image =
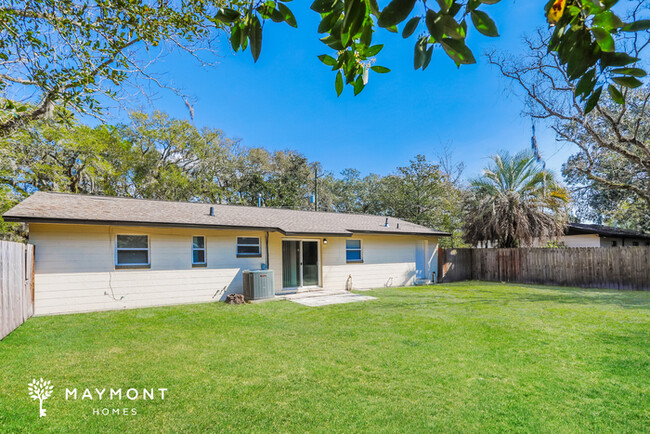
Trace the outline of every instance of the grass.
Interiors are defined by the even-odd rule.
[[[0,432],[162,432],[225,431],[337,432],[510,431],[563,432],[603,431],[608,432],[645,431],[650,425],[650,293],[465,282],[422,288],[381,289],[369,293],[380,298],[376,301],[312,308],[284,301],[236,306],[221,303],[33,318],[0,342]],[[165,400],[65,400],[65,388],[93,388],[168,388]],[[38,418],[38,402],[27,398],[27,383],[40,376],[53,382],[54,394],[43,403],[49,416]],[[136,408],[137,416],[93,415],[93,408]]]

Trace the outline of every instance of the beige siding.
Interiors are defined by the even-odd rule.
[[[35,314],[39,315],[142,307],[174,304],[208,302],[224,299],[227,293],[242,292],[241,271],[248,269],[258,269],[266,259],[265,232],[244,231],[174,229],[164,228],[50,224],[30,224],[30,242],[36,246],[35,295]],[[319,241],[321,262],[321,287],[343,289],[350,275],[354,289],[413,284],[416,272],[416,243],[423,239],[411,236],[366,236],[352,237],[363,241],[363,263],[345,263],[345,237],[328,237],[328,244],[323,244],[323,238],[309,238]],[[147,269],[115,269],[115,240],[117,234],[149,234],[151,267]],[[269,239],[270,268],[274,270],[276,291],[282,289],[282,239],[287,238],[278,233],[271,233]],[[261,238],[262,258],[236,258],[236,236],[257,236]],[[193,234],[206,236],[207,268],[193,268],[191,264],[191,243]],[[437,239],[429,238],[426,242],[426,276],[437,269]]]
[[[350,275],[353,288],[361,289],[391,286],[405,286],[414,284],[416,269],[416,242],[422,238],[411,236],[404,236],[386,235],[382,236],[370,235],[352,236],[350,239],[360,239],[362,243],[363,263],[346,263],[346,256],[345,245],[346,237],[327,237],[328,243],[322,244],[323,238],[304,238],[319,240],[321,259],[321,283],[323,287],[334,289],[345,289],[347,281]],[[279,234],[271,234],[270,243],[270,268],[275,270],[275,284],[276,290],[282,288],[282,250],[281,243],[282,239],[301,239],[297,237],[284,237]],[[426,273],[428,277],[437,267],[437,239],[431,237],[428,241],[427,257],[424,262],[428,264]]]
[[[265,234],[261,232],[242,232],[207,230],[118,227],[78,225],[30,224],[30,242],[36,246],[35,295],[35,315],[117,309],[185,303],[207,302],[222,299],[229,293],[242,292],[241,271],[245,269],[259,269],[264,258],[236,258],[236,236],[260,236],[263,248]],[[150,269],[115,269],[115,239],[117,234],[145,234],[150,236]],[[193,268],[191,264],[191,242],[193,234],[206,236],[207,268]]]
[[[583,234],[581,235],[572,235],[564,236],[561,240],[566,247],[601,247],[600,238],[597,234]]]

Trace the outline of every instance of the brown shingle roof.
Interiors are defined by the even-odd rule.
[[[565,235],[592,234],[597,234],[601,236],[610,237],[632,238],[643,239],[650,239],[650,234],[631,230],[595,224],[569,223],[565,231]]]
[[[385,217],[372,215],[306,211],[271,208],[166,201],[42,192],[37,192],[27,198],[4,214],[7,221],[141,225],[258,229],[282,232],[286,234],[315,234],[348,236],[354,233],[372,233],[428,235],[439,235],[443,236],[448,234],[395,218],[389,217],[389,227],[385,227]],[[210,216],[210,207],[214,207],[214,216]]]

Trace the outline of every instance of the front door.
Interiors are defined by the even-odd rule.
[[[314,286],[318,286],[319,282],[319,262],[318,241],[296,240],[282,240],[282,271],[283,289],[288,289]]]

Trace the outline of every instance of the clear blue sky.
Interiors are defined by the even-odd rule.
[[[271,149],[296,149],[312,160],[320,161],[326,170],[336,172],[349,167],[357,168],[364,174],[373,173],[386,174],[419,153],[432,158],[448,143],[453,150],[455,159],[466,162],[466,176],[476,176],[486,163],[486,157],[500,149],[516,151],[530,146],[531,120],[521,116],[523,102],[511,92],[512,85],[488,64],[482,53],[491,48],[516,53],[525,49],[521,36],[545,25],[542,2],[505,0],[496,5],[481,7],[497,21],[501,37],[492,39],[482,36],[472,28],[467,41],[478,59],[478,64],[457,68],[441,49],[436,49],[430,67],[425,72],[413,70],[413,38],[406,40],[381,28],[375,35],[374,42],[386,44],[376,63],[393,69],[389,74],[372,74],[365,90],[355,98],[350,87],[337,99],[334,89],[334,73],[317,59],[317,55],[332,52],[319,41],[317,30],[319,16],[308,8],[309,0],[289,3],[298,20],[298,29],[269,21],[265,27],[262,54],[255,64],[249,52],[234,54],[223,37],[220,63],[215,68],[202,68],[190,59],[172,55],[156,66],[157,71],[164,71],[174,84],[195,98],[195,125],[221,128],[228,136],[242,139],[245,146],[261,146]],[[557,144],[551,131],[538,124],[538,142],[549,167],[557,172],[573,149]],[[164,94],[155,105],[175,117],[188,118],[189,114],[182,101],[172,95]]]

